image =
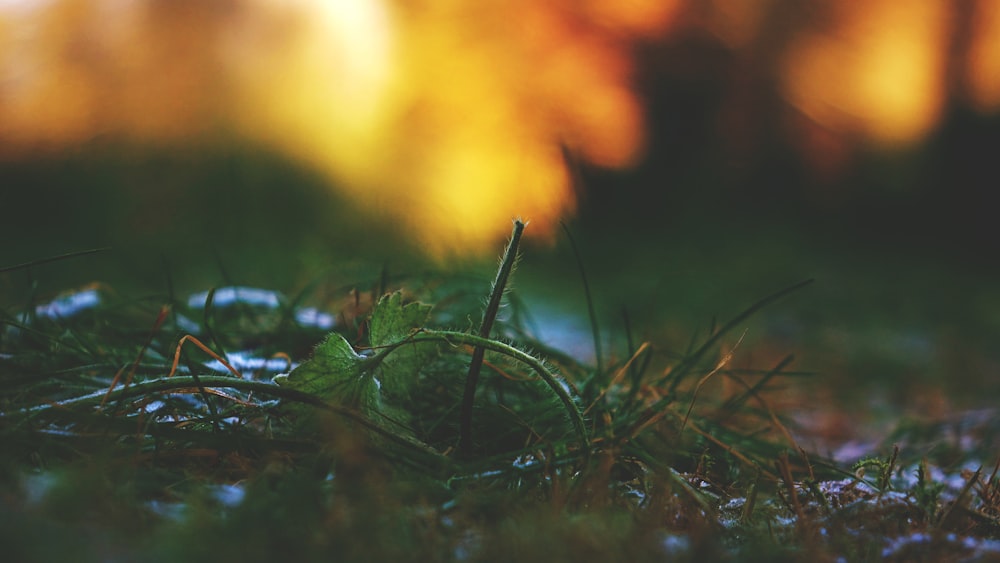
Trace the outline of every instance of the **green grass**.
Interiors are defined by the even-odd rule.
[[[807,302],[812,286],[772,287],[703,330],[678,341],[656,332],[640,335],[637,325],[604,330],[612,336],[593,362],[562,353],[533,337],[532,312],[515,289],[492,329],[482,329],[482,301],[505,294],[504,275],[490,288],[488,277],[441,274],[394,276],[384,273],[343,286],[320,279],[287,297],[219,288],[193,299],[170,293],[131,297],[105,285],[74,293],[97,302],[62,315],[30,291],[4,307],[0,349],[0,420],[3,546],[15,560],[272,560],[278,556],[299,560],[707,560],[909,559],[917,552],[939,559],[995,552],[1000,523],[1000,480],[993,469],[997,431],[994,416],[963,416],[938,425],[901,419],[885,443],[871,444],[861,465],[826,458],[799,443],[804,432],[786,398],[806,381],[782,354],[764,365],[746,366],[737,358],[755,344],[743,335],[770,306]],[[242,355],[260,363],[236,376],[181,339],[190,334],[233,363]],[[461,418],[470,371],[483,354],[468,424]],[[337,319],[332,329],[312,325],[298,313],[313,305]],[[296,366],[282,386],[271,378]]]

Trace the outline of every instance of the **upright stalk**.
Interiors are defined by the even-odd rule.
[[[479,333],[480,338],[488,339],[500,307],[501,301],[510,276],[515,266],[520,239],[526,224],[519,219],[515,219],[512,234],[500,264],[496,278],[493,283],[489,301],[485,310]],[[460,431],[459,450],[465,453],[470,452],[472,444],[471,428],[472,424],[472,412],[476,389],[484,358],[485,350],[482,345],[476,345],[467,375],[460,415]]]

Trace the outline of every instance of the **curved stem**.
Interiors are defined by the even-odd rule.
[[[550,372],[540,360],[514,347],[498,341],[462,332],[424,329],[417,332],[405,342],[415,342],[444,341],[450,344],[459,343],[478,347],[507,355],[529,366],[543,379],[564,405],[576,430],[584,456],[589,458],[589,437],[583,415],[564,386],[554,374]]]
[[[227,376],[204,375],[198,377],[186,376],[156,379],[114,390],[109,394],[104,390],[60,401],[32,407],[16,412],[0,413],[0,419],[17,414],[32,416],[61,409],[98,406],[104,401],[116,401],[153,393],[212,387],[229,388],[256,392],[314,406],[345,417],[396,442],[440,455],[429,447],[387,430],[353,409],[327,403],[315,395],[265,382],[239,379]],[[451,345],[458,343],[478,347],[506,355],[527,365],[539,375],[564,405],[579,439],[582,454],[588,459],[590,451],[589,436],[583,415],[566,388],[553,373],[548,370],[540,360],[508,344],[467,333],[452,331],[423,329],[382,352],[378,357],[383,357],[402,344],[418,342],[444,342]]]

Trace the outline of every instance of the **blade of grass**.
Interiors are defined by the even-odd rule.
[[[0,268],[0,273],[22,269],[30,268],[34,266],[76,257],[84,256],[110,250],[110,247],[100,247],[81,251],[77,251],[49,257],[34,260],[20,264]]]
[[[217,288],[212,286],[207,293],[203,310],[203,323],[206,335],[211,342],[219,352],[218,353],[221,357],[226,355],[225,349],[221,344],[216,336],[212,320],[213,316],[214,299]]]
[[[127,387],[131,384],[138,368],[145,356],[147,351],[153,342],[171,308],[167,306],[163,306],[154,322],[153,326],[146,341],[140,350],[134,362],[132,363],[123,386]],[[109,394],[113,391],[119,381],[121,375],[124,370],[119,370],[114,377],[108,389]]]
[[[701,378],[692,393],[690,402],[684,417],[682,421],[678,432],[682,432],[690,417],[692,411],[697,399],[698,394],[702,387],[716,374],[724,367],[731,362],[736,350],[741,344],[746,335],[745,330],[737,342],[733,347],[717,364],[714,369]]]
[[[807,279],[779,291],[760,300],[735,317],[715,332],[692,354],[686,357],[677,368],[669,373],[674,377],[668,389],[671,394],[675,391],[683,378],[692,370],[694,366],[718,341],[724,335],[761,309],[794,291],[813,283],[814,279]]]
[[[623,379],[626,373],[631,373],[636,360],[644,354],[649,349],[650,345],[648,342],[644,342],[631,356],[624,365],[617,369],[614,375],[605,387],[601,390],[597,396],[584,411],[585,415],[594,408],[609,391]]]
[[[582,258],[579,252],[575,241],[568,227],[564,222],[560,222],[564,232],[568,239],[575,258],[584,290],[593,337],[596,363],[596,377],[603,377],[603,357],[600,339],[600,332],[589,284]],[[598,380],[597,384],[601,386]]]
[[[722,406],[720,410],[725,413],[723,420],[738,411],[741,406],[752,396],[758,393],[775,376],[781,374],[783,369],[793,362],[795,355],[789,354],[782,359],[779,363],[762,377],[753,385],[748,387],[744,393],[729,400]],[[742,384],[744,381],[739,380]]]

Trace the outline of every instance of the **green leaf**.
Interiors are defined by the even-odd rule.
[[[277,384],[315,395],[325,400],[348,406],[356,407],[367,413],[378,410],[380,401],[379,392],[379,382],[375,380],[372,370],[374,360],[358,355],[343,337],[336,333],[332,333],[315,348],[312,358],[302,363],[288,374],[275,376],[274,380]]]
[[[388,345],[398,342],[410,336],[415,329],[423,328],[429,317],[432,306],[417,302],[402,305],[402,292],[398,291],[381,297],[373,312],[370,322],[370,339],[373,347]]]
[[[360,356],[340,334],[332,333],[316,347],[312,358],[301,364],[289,374],[276,376],[275,383],[302,391],[341,405],[357,408],[376,423],[387,423],[408,432],[411,415],[408,411],[410,391],[420,376],[420,372],[437,356],[439,344],[424,342],[407,342],[427,321],[431,307],[420,303],[403,304],[401,293],[397,292],[380,299],[373,312],[370,321],[370,339],[374,353],[369,356]]]
[[[370,321],[370,343],[378,356],[385,347],[397,347],[382,359],[379,369],[379,378],[384,394],[397,402],[406,401],[421,372],[438,354],[438,346],[434,344],[407,342],[416,331],[425,327],[432,307],[418,302],[403,305],[402,292],[395,292],[380,299],[373,312]]]

